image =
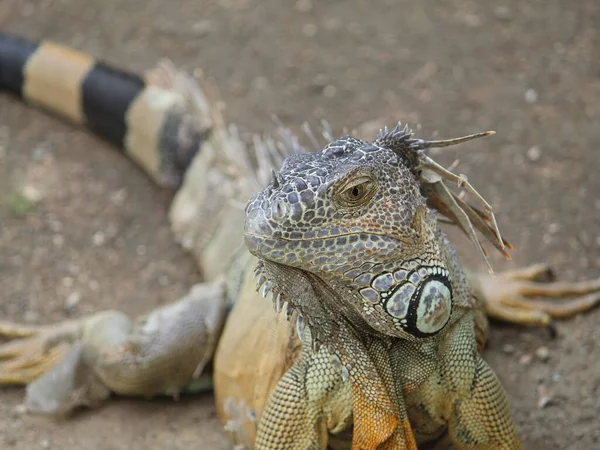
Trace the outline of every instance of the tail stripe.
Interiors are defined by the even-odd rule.
[[[94,59],[87,55],[51,42],[46,41],[41,43],[28,60],[24,69],[24,81],[22,89],[22,96],[30,103],[52,111],[64,117],[77,124],[85,124],[85,116],[81,107],[82,102],[81,83],[94,66]]]
[[[17,95],[22,97],[22,89],[25,76],[24,71],[27,62],[31,56],[38,49],[38,44],[19,38],[11,38],[9,39],[0,33],[0,89],[9,91]]]
[[[125,144],[124,140],[127,132],[126,121],[127,111],[140,92],[145,88],[145,84],[141,77],[114,69],[108,65],[101,62],[96,62],[83,81],[81,89],[82,93],[82,107],[87,123],[91,130],[106,138],[112,143],[122,148]]]

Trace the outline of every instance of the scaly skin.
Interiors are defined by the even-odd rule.
[[[349,379],[354,417],[353,449],[397,448],[416,449],[418,444],[448,437],[457,449],[496,449],[515,450],[521,448],[503,388],[479,353],[476,322],[479,305],[451,246],[440,230],[434,212],[428,209],[424,191],[431,195],[444,191],[423,188],[434,179],[425,172],[424,157],[418,150],[432,145],[412,138],[410,131],[399,127],[382,135],[371,144],[347,136],[331,143],[321,151],[288,157],[270,185],[251,199],[247,207],[245,239],[250,252],[259,257],[264,270],[263,281],[276,297],[286,300],[297,315],[300,334],[305,326],[304,340],[313,346],[304,345],[300,360],[283,376],[266,406],[258,431],[256,448],[324,448],[326,443],[324,406],[328,395],[339,390],[339,378]],[[317,366],[321,379],[316,390],[303,362],[311,359],[313,369]]]
[[[198,373],[212,355],[218,414],[238,446],[253,447],[257,426],[261,431],[257,447],[293,448],[348,448],[355,428],[354,442],[366,448],[401,440],[410,441],[415,429],[421,441],[444,429],[446,422],[430,417],[447,411],[426,411],[416,418],[415,404],[440,406],[436,398],[430,398],[425,388],[445,361],[432,359],[449,354],[437,348],[424,355],[422,378],[428,378],[412,391],[398,395],[389,368],[399,367],[386,347],[404,338],[360,334],[345,321],[339,325],[337,346],[352,382],[343,382],[338,361],[333,361],[325,348],[313,353],[310,323],[299,340],[295,326],[273,310],[256,292],[252,272],[258,261],[245,250],[243,242],[244,202],[268,183],[271,168],[280,167],[283,156],[301,150],[287,130],[280,129],[282,155],[269,140],[256,139],[256,146],[247,148],[235,132],[211,111],[211,106],[194,82],[166,66],[145,76],[148,84],[132,100],[133,112],[126,114],[126,136],[161,137],[141,146],[127,146],[144,140],[126,138],[126,152],[157,180],[172,180],[176,185],[181,175],[155,161],[172,161],[173,147],[165,156],[159,143],[174,142],[176,154],[187,155],[191,137],[204,137],[171,206],[170,215],[175,238],[195,256],[206,282],[193,288],[188,296],[133,320],[114,310],[55,325],[29,326],[0,321],[0,337],[14,339],[0,346],[0,384],[27,384],[27,403],[31,410],[66,413],[81,405],[99,406],[111,390],[116,394],[149,396],[205,387]],[[600,282],[540,284],[536,281],[548,272],[545,266],[537,266],[492,278],[483,274],[468,274],[474,298],[460,315],[455,307],[451,321],[439,334],[451,336],[439,341],[449,343],[466,333],[471,348],[474,334],[479,351],[484,345],[487,328],[486,315],[527,325],[547,326],[553,317],[566,317],[589,308],[599,300]],[[77,107],[83,76],[92,67],[87,59],[49,45],[28,57],[24,83],[54,80]],[[504,252],[505,246],[488,220],[490,211],[473,213],[454,197],[461,210],[454,206],[436,178],[450,176],[429,163],[422,177],[430,194],[427,203],[458,225],[473,239],[472,225]],[[436,231],[430,244],[439,249],[438,260],[449,266],[464,291],[466,282],[447,244]],[[174,104],[178,117],[186,118],[176,137],[163,135]],[[36,97],[36,89],[26,89],[27,100],[66,116],[60,105]],[[402,345],[402,358],[413,361],[422,350],[420,338]],[[275,406],[284,405],[289,392],[296,393],[293,414],[299,421],[284,421],[285,415]],[[573,296],[573,302],[558,308],[551,301],[531,303],[528,297]],[[298,279],[298,299],[304,298],[316,280]],[[56,68],[74,71],[78,76],[56,74]],[[353,368],[346,358],[359,350]],[[425,214],[424,227],[433,226],[430,214]],[[281,310],[283,297],[274,298],[274,306]],[[376,425],[372,434],[364,431],[371,422]],[[285,272],[289,278],[308,272]],[[415,252],[425,252],[428,247],[415,246]],[[472,322],[476,324],[465,331],[462,324]],[[325,338],[322,327],[311,327]],[[136,155],[147,155],[150,159],[141,161]],[[220,325],[230,310],[223,331]],[[433,363],[437,368],[427,377]],[[460,393],[460,382],[453,391]],[[114,84],[121,79],[116,72]],[[117,126],[122,117],[114,117]],[[453,377],[443,377],[449,384]],[[406,412],[414,423],[407,422]]]

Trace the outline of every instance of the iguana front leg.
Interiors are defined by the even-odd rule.
[[[162,393],[175,396],[199,375],[206,362],[211,358],[225,317],[225,304],[223,292],[223,283],[219,281],[211,284],[200,284],[193,287],[188,295],[174,303],[154,310],[149,314],[133,322],[123,313],[116,311],[104,311],[88,317],[51,326],[33,327],[0,322],[0,335],[19,338],[0,346],[0,384],[28,384],[26,404],[31,411],[54,413],[66,413],[79,406],[95,406],[112,392],[123,395],[151,397]]]
[[[527,326],[553,326],[553,319],[559,319],[568,318],[592,308],[600,304],[600,278],[592,280],[573,282],[554,282],[552,270],[546,264],[538,264],[527,267],[501,273],[495,276],[481,273],[469,273],[470,282],[476,293],[484,302],[486,312],[489,317],[499,320]]]
[[[304,332],[302,356],[283,376],[277,384],[262,414],[258,427],[255,450],[267,450],[285,448],[300,450],[322,450],[327,448],[329,433],[340,433],[352,423],[352,414],[350,386],[343,381],[340,369],[332,364],[331,357],[324,347],[315,352],[311,350],[311,341],[309,329]]]

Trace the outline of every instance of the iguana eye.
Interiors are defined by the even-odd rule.
[[[372,196],[375,190],[374,182],[369,177],[360,177],[343,186],[338,196],[338,201],[344,206],[352,207],[361,205],[367,202]]]

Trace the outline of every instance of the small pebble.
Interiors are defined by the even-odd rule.
[[[509,354],[510,354],[514,353],[515,349],[515,348],[513,345],[509,344],[505,344],[502,348],[503,352]]]
[[[104,244],[105,242],[105,236],[103,232],[99,231],[95,233],[92,240],[93,240],[93,244],[96,246],[100,246]]]
[[[553,394],[552,392],[549,388],[544,385],[540,385],[538,388],[538,392],[539,398],[537,404],[538,409],[542,409],[551,404],[551,403],[553,399]]]
[[[335,86],[331,85],[327,85],[323,90],[323,95],[327,98],[332,98],[336,95],[337,89]]]
[[[32,155],[32,159],[35,161],[42,161],[47,155],[49,151],[47,147],[42,145],[43,146],[39,146],[34,149]]]
[[[124,203],[127,197],[127,193],[126,189],[119,189],[111,194],[110,197],[111,202],[112,202],[117,205],[120,205]]]
[[[547,347],[543,346],[538,348],[535,352],[536,357],[540,360],[544,362],[545,362],[549,359],[550,355],[549,349]]]
[[[74,292],[69,295],[65,301],[64,308],[65,310],[69,312],[73,312],[76,310],[81,298],[81,294],[78,292]]]
[[[535,146],[533,146],[527,150],[527,157],[530,161],[534,162],[539,160],[541,156],[541,151],[539,147]]]
[[[531,88],[525,92],[525,101],[529,104],[533,104],[537,102],[539,97],[537,91]]]
[[[561,380],[562,376],[558,372],[554,372],[552,375],[552,381],[555,382],[559,382]]]
[[[23,188],[22,195],[28,200],[33,203],[37,202],[43,198],[44,197],[44,193],[40,190],[33,186],[29,185],[28,185]]]
[[[525,354],[520,357],[519,362],[522,365],[529,365],[531,362],[533,358],[533,355],[531,354]]]

